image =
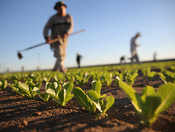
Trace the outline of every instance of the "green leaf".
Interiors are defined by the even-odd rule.
[[[53,82],[54,89],[56,89],[58,87],[58,83],[57,82]]]
[[[43,101],[48,102],[48,101],[50,97],[50,95],[46,93],[42,94],[39,95],[39,96]]]
[[[35,87],[31,90],[35,92],[41,90],[37,87]]]
[[[90,98],[91,99],[96,102],[98,102],[98,101],[100,97],[95,90],[89,90],[88,89],[87,94]]]
[[[0,88],[2,88],[3,84],[1,80],[0,83]]]
[[[109,108],[113,105],[115,101],[113,96],[107,96],[105,99],[105,101],[102,107],[103,109],[102,108],[102,113],[106,113]]]
[[[73,89],[73,92],[75,96],[78,101],[78,102],[81,106],[85,107],[85,109],[91,112],[95,112],[96,111],[96,107],[100,112],[102,112],[101,108],[99,104],[94,102],[91,98],[90,100],[90,97],[87,95],[86,94],[81,88],[77,87]]]
[[[63,106],[65,106],[69,100],[71,100],[74,95],[72,94],[72,90],[74,85],[72,81],[68,83],[66,83],[63,85],[63,89],[61,91],[59,95],[60,100],[60,104]]]
[[[30,93],[29,86],[27,84],[20,82],[19,81],[17,85],[19,89],[19,94],[20,94],[24,96],[32,97],[32,95]]]
[[[74,96],[73,94],[67,94],[66,97],[65,102],[64,100],[63,105],[64,107],[67,103],[67,102],[71,100]]]
[[[52,89],[47,89],[46,92],[47,93],[51,95],[52,96],[56,96],[56,94],[54,90]]]
[[[57,96],[58,96],[62,88],[61,84],[58,84],[58,86],[55,90]]]
[[[145,104],[147,96],[155,96],[156,94],[154,88],[150,86],[146,86],[142,92],[142,97],[141,95],[142,102],[144,102]]]
[[[146,125],[148,123],[150,125],[157,119],[157,115],[155,115],[155,111],[158,107],[160,105],[161,101],[160,97],[159,97],[155,95],[153,96],[147,96],[146,98],[146,102],[144,102],[142,106],[143,106],[142,109],[142,117]]]
[[[92,84],[92,89],[96,91],[99,97],[101,94],[101,89],[102,85],[100,80],[96,80],[98,81],[93,81]]]
[[[67,95],[71,94],[71,93],[73,89],[73,87],[74,85],[72,81],[70,82],[65,84],[65,85],[62,87],[66,89]]]
[[[157,94],[161,99],[161,103],[159,107],[157,109],[155,113],[156,114],[158,114],[166,110],[171,105],[175,102],[175,84],[171,83],[166,83],[168,84],[165,84],[161,86],[160,87],[157,92]]]
[[[1,89],[5,89],[6,88],[8,84],[7,80],[4,80],[0,81],[0,87]]]
[[[166,78],[163,74],[164,73],[157,73],[158,76],[159,74],[159,76],[164,83],[167,83]]]
[[[91,99],[93,104],[95,104],[96,108],[101,112],[102,112],[100,104],[99,100],[100,102],[99,98],[100,100],[100,97],[97,93],[96,91],[92,90],[88,90],[87,93],[88,97]]]
[[[24,83],[18,82],[18,87],[26,90],[29,91],[29,89],[28,85],[27,85]]]
[[[63,106],[64,106],[65,102],[66,94],[66,89],[62,89],[59,94],[58,97],[59,95],[59,104]]]
[[[118,78],[120,88],[122,88],[124,92],[128,95],[131,100],[131,101],[135,108],[138,112],[142,112],[141,106],[142,102],[141,101],[141,97],[137,95],[136,91],[129,85],[125,83],[121,80]]]
[[[17,87],[13,86],[11,86],[12,90],[17,93],[19,92],[19,89]]]

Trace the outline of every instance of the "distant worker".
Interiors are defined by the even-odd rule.
[[[155,51],[153,54],[153,61],[157,61],[157,53]]]
[[[137,34],[133,37],[131,39],[130,46],[131,56],[130,60],[131,58],[131,62],[132,64],[135,60],[138,64],[139,60],[139,58],[137,52],[137,47],[139,46],[136,42],[137,38],[141,36],[142,35],[138,32],[139,33],[135,33]]]
[[[46,24],[44,28],[43,33],[45,40],[50,46],[53,52],[54,52],[54,56],[56,59],[56,61],[53,70],[54,71],[66,72],[66,70],[64,67],[64,62],[66,54],[66,50],[68,37],[71,32],[72,32],[73,28],[73,22],[72,17],[68,14],[66,12],[67,5],[64,2],[60,1],[55,4],[54,8],[57,12],[55,15],[51,16],[47,23]],[[52,39],[58,38],[59,36],[59,41],[52,44],[50,44]],[[51,31],[51,34],[49,34],[49,31]]]
[[[126,63],[126,60],[125,56],[121,56],[120,59],[120,64],[125,63]]]
[[[81,55],[78,53],[77,52],[76,61],[79,69],[80,67],[82,57],[82,55]]]

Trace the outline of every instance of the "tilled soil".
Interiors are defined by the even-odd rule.
[[[102,93],[111,94],[116,98],[115,103],[112,107],[108,112],[108,117],[104,117],[98,118],[94,115],[87,112],[81,109],[80,108],[74,99],[69,102],[66,107],[61,107],[52,101],[46,103],[38,99],[35,100],[26,98],[9,91],[0,91],[0,131],[4,132],[8,131],[9,132],[18,132],[16,131],[25,132],[41,132],[70,131],[99,132],[103,131],[104,132],[141,132],[139,131],[146,132],[175,132],[175,105],[171,106],[166,112],[162,113],[157,121],[149,128],[142,125],[141,126],[139,118],[136,114],[134,108],[127,97],[123,91],[113,84],[111,87],[102,87]],[[142,92],[144,86],[148,84],[157,87],[163,83],[159,80],[149,81],[149,82],[142,78],[138,77],[134,85],[135,88],[138,93]]]

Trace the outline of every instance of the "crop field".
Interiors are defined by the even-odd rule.
[[[57,72],[45,71],[23,72],[0,74],[0,131],[5,132],[5,131],[36,132],[75,131],[96,132],[94,131],[113,132],[171,132],[175,132],[175,62],[156,62],[140,64],[130,64],[114,66],[88,67],[90,68],[71,69],[65,74]]]

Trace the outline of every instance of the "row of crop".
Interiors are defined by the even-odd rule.
[[[114,102],[114,98],[112,96],[108,96],[104,94],[102,96],[101,93],[101,89],[102,85],[100,81],[93,81],[92,83],[92,87],[90,90],[86,91],[85,91],[79,87],[74,87],[74,85],[73,80],[68,82],[60,83],[60,81],[53,80],[50,82],[45,82],[44,88],[42,88],[42,85],[40,88],[35,86],[31,83],[31,80],[24,83],[15,80],[12,84],[7,83],[6,79],[0,82],[1,89],[5,89],[8,87],[12,89],[12,91],[13,91],[23,96],[25,96],[29,98],[33,98],[38,97],[42,100],[46,102],[50,101],[48,100],[53,100],[59,105],[64,106],[74,97],[75,97],[80,105],[81,106],[87,110],[87,111],[95,113],[99,113],[101,115],[106,115],[107,110],[112,106]]]
[[[41,85],[41,84],[43,80],[48,81],[54,78],[56,80],[63,82],[67,81],[72,80],[77,84],[75,85],[81,86],[88,83],[91,80],[101,80],[103,86],[111,86],[111,84],[117,75],[118,76],[122,79],[122,80],[126,82],[130,85],[133,85],[136,79],[139,75],[139,74],[138,70],[132,70],[126,69],[119,72],[120,71],[106,72],[108,71],[101,72],[97,72],[93,71],[89,72],[70,72],[66,74],[60,74],[48,72],[43,72],[25,73],[20,73],[14,74],[7,76],[4,75],[3,78],[0,78],[1,80],[6,79],[4,80],[8,80],[8,82],[12,82],[15,80],[17,80],[23,82],[31,80],[36,86]],[[161,79],[163,83],[172,82],[172,83],[175,82],[175,76],[174,72],[168,71],[170,70],[163,69],[162,68],[160,72],[151,71],[151,68],[145,68],[141,70],[140,70],[143,75],[141,76],[148,78],[148,80],[152,80],[155,76],[157,76]]]
[[[129,70],[146,69],[151,67],[153,68],[166,69],[170,69],[175,72],[175,62],[152,62],[148,63],[144,63],[134,64],[116,65],[109,65],[103,66],[91,67],[87,67],[79,69],[78,70],[82,72],[96,71],[100,72],[98,71],[113,71],[122,70],[122,71],[127,69],[127,70],[131,71]],[[68,70],[72,72],[77,71],[77,69],[75,68]]]
[[[88,72],[80,73],[69,73],[65,75],[59,74],[51,73],[53,74],[44,73],[38,74],[40,73],[25,74],[16,76],[12,76],[5,80],[0,80],[0,85],[1,89],[5,89],[7,86],[17,93],[21,95],[26,96],[30,98],[39,97],[44,101],[48,101],[50,99],[54,100],[58,104],[64,106],[74,97],[75,97],[80,105],[90,112],[99,113],[105,115],[107,111],[112,105],[114,102],[114,98],[111,96],[101,95],[101,91],[102,85],[106,84],[108,86],[114,81],[120,86],[129,97],[137,112],[141,116],[143,121],[147,124],[152,124],[157,118],[160,113],[165,110],[174,102],[175,98],[175,87],[174,83],[169,83],[168,81],[159,88],[157,92],[155,92],[154,88],[150,86],[145,87],[141,96],[140,97],[132,87],[134,81],[138,74],[137,70],[132,71],[126,71],[122,73],[114,72],[113,73],[107,72],[101,73],[103,72],[98,72],[86,73]],[[76,85],[82,86],[90,81],[91,85],[91,90],[85,91]],[[144,75],[148,75],[153,73],[148,69],[146,69],[147,72],[142,71]],[[170,71],[164,71],[169,72]],[[43,91],[40,90],[43,89]]]

